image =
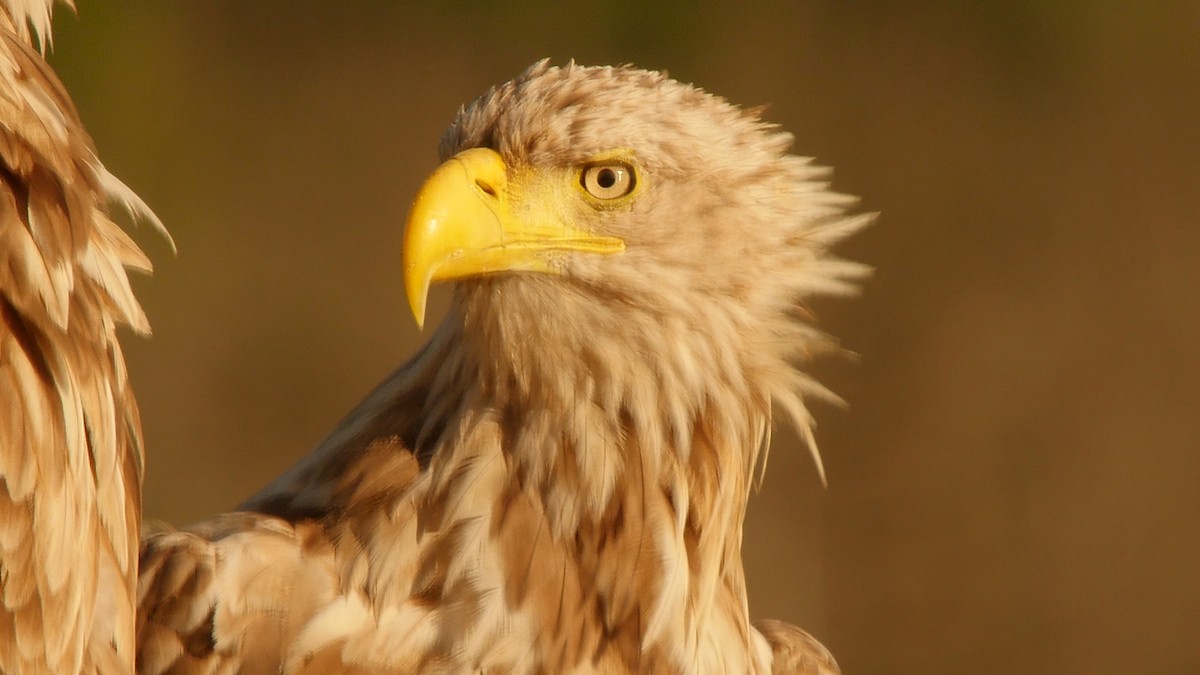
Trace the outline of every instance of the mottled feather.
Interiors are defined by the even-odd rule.
[[[39,50],[50,42],[50,0],[0,1],[0,671],[7,673],[131,673],[134,666],[134,593],[140,518],[142,458],[139,420],[116,331],[122,325],[147,334],[149,325],[129,286],[126,268],[149,272],[150,262],[110,216],[110,202],[158,226],[151,211],[103,167],[68,95]]]
[[[493,148],[517,177],[579,167],[596,153],[622,147],[635,155],[644,191],[628,210],[578,215],[589,229],[622,238],[627,248],[621,255],[566,257],[555,274],[500,274],[459,281],[450,312],[424,349],[358,406],[320,447],[231,515],[181,531],[152,535],[144,542],[139,593],[140,668],[143,673],[238,672],[331,673],[837,673],[835,662],[810,635],[780,623],[751,624],[740,551],[745,507],[777,404],[811,441],[810,398],[832,396],[797,368],[834,344],[808,323],[804,300],[816,294],[851,292],[866,268],[832,257],[828,248],[870,220],[844,212],[854,201],[829,191],[826,171],[787,153],[791,137],[721,99],[657,73],[620,68],[551,67],[543,62],[463,108],[441,142],[443,160],[473,147]]]

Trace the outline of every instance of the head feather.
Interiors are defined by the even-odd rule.
[[[533,382],[544,383],[540,394],[566,401],[595,400],[611,415],[628,414],[647,444],[687,445],[697,415],[712,407],[735,408],[747,400],[777,401],[808,444],[824,481],[806,400],[838,398],[799,371],[797,363],[831,347],[832,341],[809,323],[805,302],[815,295],[851,295],[870,268],[832,256],[829,248],[872,221],[872,214],[846,215],[856,200],[829,190],[828,170],[787,152],[793,137],[759,118],[760,110],[745,110],[693,86],[668,79],[665,74],[628,67],[553,66],[541,60],[512,81],[494,88],[463,108],[441,141],[443,159],[472,147],[492,147],[513,167],[560,167],[581,164],[594,154],[615,148],[631,148],[650,188],[629,213],[594,225],[627,240],[627,255],[602,259],[578,257],[564,279],[517,275],[464,282],[459,293],[462,316],[472,323],[480,351],[500,355],[490,376],[513,383],[528,396]],[[530,325],[531,316],[561,317],[561,325]],[[727,429],[731,441],[745,443],[745,430]],[[729,422],[741,428],[748,420],[732,414]]]

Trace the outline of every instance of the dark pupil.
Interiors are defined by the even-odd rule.
[[[600,187],[606,189],[611,188],[617,183],[617,176],[615,171],[606,167],[600,171],[597,176],[597,183]]]

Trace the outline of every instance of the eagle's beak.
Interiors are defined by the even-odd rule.
[[[416,197],[407,222],[402,258],[405,285],[410,306],[419,326],[423,325],[429,286],[434,282],[508,271],[553,272],[553,257],[567,251],[598,253],[612,253],[624,250],[624,244],[619,238],[598,236],[562,222],[570,210],[551,203],[570,194],[569,190],[543,189],[545,182],[534,181],[527,183],[535,187],[517,190],[508,181],[508,168],[500,155],[491,149],[475,148],[460,153],[438,167],[425,183]],[[515,201],[527,206],[517,215],[511,207]],[[516,195],[517,191],[546,193]]]

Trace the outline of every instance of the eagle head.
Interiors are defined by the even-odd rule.
[[[831,257],[828,247],[868,221],[870,216],[847,217],[844,210],[854,200],[828,190],[828,171],[787,152],[793,138],[750,111],[660,73],[628,67],[553,67],[542,61],[462,108],[439,145],[443,163],[427,181],[415,200],[406,229],[403,268],[409,301],[418,323],[423,323],[428,287],[435,281],[456,281],[453,321],[464,329],[458,338],[478,351],[482,379],[538,399],[556,399],[568,407],[587,400],[615,416],[628,415],[652,442],[688,446],[698,418],[740,400],[765,411],[766,422],[751,419],[752,435],[769,422],[771,401],[781,402],[809,438],[810,420],[803,394],[829,394],[792,364],[829,342],[806,321],[805,299],[816,293],[849,293],[867,268]]]

